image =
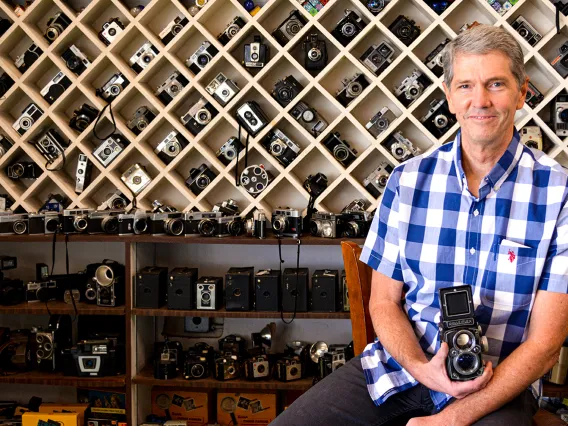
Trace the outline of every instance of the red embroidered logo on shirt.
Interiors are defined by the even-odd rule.
[[[516,256],[515,253],[511,250],[508,251],[509,259],[510,263],[511,263],[515,260]]]

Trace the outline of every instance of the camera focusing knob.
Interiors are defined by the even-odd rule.
[[[483,353],[487,353],[489,351],[489,347],[488,340],[486,336],[482,336],[480,340],[481,349]]]

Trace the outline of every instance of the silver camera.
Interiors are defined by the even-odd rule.
[[[187,139],[181,134],[174,130],[167,135],[158,145],[154,152],[164,163],[169,164],[173,159],[177,157],[180,153],[189,143]]]
[[[79,194],[89,185],[91,178],[92,163],[89,160],[87,156],[83,154],[79,154],[77,163],[76,174],[76,179],[75,192]]]
[[[252,165],[244,169],[240,177],[240,183],[245,189],[250,194],[254,197],[258,196],[269,184],[273,179],[272,174],[267,170],[266,170],[262,164],[257,165]]]
[[[64,92],[71,84],[71,80],[60,70],[53,79],[41,90],[40,94],[50,105],[54,103]]]
[[[129,200],[117,189],[112,193],[108,195],[106,200],[97,207],[97,211],[108,210],[118,210],[125,209],[128,204],[129,204]]]
[[[336,238],[341,236],[342,231],[341,227],[342,223],[341,215],[325,212],[317,212],[312,214],[310,222],[310,233],[314,236],[326,238]]]
[[[223,45],[227,45],[246,24],[246,23],[242,17],[236,15],[227,26],[224,31],[217,36],[217,40]]]
[[[23,111],[21,115],[14,123],[12,127],[16,131],[22,136],[28,129],[32,127],[37,120],[43,115],[43,111],[34,103],[30,103]]]
[[[556,96],[554,105],[555,113],[553,118],[555,131],[556,135],[566,137],[564,136],[568,136],[568,95],[560,94]]]
[[[120,73],[116,73],[99,89],[96,90],[97,96],[101,97],[108,102],[119,96],[122,91],[129,85],[129,82],[124,75]]]
[[[122,136],[114,134],[116,135],[112,135],[100,144],[93,152],[93,156],[98,159],[101,164],[106,168],[125,148],[125,140]]]
[[[357,73],[351,78],[342,80],[343,87],[337,91],[336,95],[336,99],[340,102],[342,106],[346,107],[356,98],[363,93],[363,92],[370,84],[362,73]]]
[[[23,213],[21,214],[6,214],[0,215],[0,235],[15,234],[20,235],[24,234],[28,232],[28,213]]]
[[[222,106],[225,106],[240,90],[236,84],[231,80],[226,77],[223,73],[219,73],[209,84],[206,88],[207,92],[213,96]]]
[[[182,74],[175,70],[168,78],[164,83],[157,88],[155,95],[161,100],[164,105],[168,105],[183,89],[189,82]]]
[[[152,179],[146,171],[144,167],[137,163],[130,167],[122,174],[121,179],[125,184],[133,193],[134,195],[138,195],[141,191],[149,185]]]
[[[393,170],[393,168],[388,162],[384,161],[379,164],[379,166],[370,174],[363,180],[363,185],[367,190],[373,197],[378,198],[383,191],[386,187],[389,177]]]
[[[397,98],[405,107],[409,107],[416,99],[418,99],[423,92],[432,82],[421,72],[416,69],[414,69],[411,75],[403,79],[399,85],[394,88],[394,93]]]
[[[204,41],[194,54],[190,58],[186,60],[186,66],[196,75],[209,64],[209,63],[218,52],[217,48],[213,46],[210,42]]]
[[[385,106],[374,116],[370,120],[365,126],[368,131],[372,135],[376,138],[387,129],[392,122],[397,118],[394,114],[389,108]]]
[[[201,132],[219,112],[204,98],[202,96],[196,103],[191,106],[187,113],[180,117],[180,120],[187,129],[195,136]]]
[[[309,132],[315,137],[322,133],[328,126],[328,124],[314,108],[312,108],[302,101],[300,101],[290,110],[290,114]]]
[[[152,43],[148,41],[143,44],[134,54],[129,60],[129,64],[133,70],[137,73],[141,73],[159,53],[158,49],[152,45]]]
[[[98,35],[100,40],[108,46],[112,43],[125,28],[124,24],[120,20],[119,18],[113,18],[109,21],[104,23],[101,30]]]
[[[261,142],[261,145],[285,167],[291,163],[298,155],[300,151],[300,146],[286,136],[283,132],[276,128],[273,128]]]
[[[511,25],[521,36],[523,38],[532,46],[536,45],[542,38],[542,37],[530,23],[522,16],[518,16],[517,18]]]
[[[175,18],[160,32],[159,37],[164,45],[166,45],[174,38],[180,33],[184,26],[188,24],[189,20],[181,15]]]
[[[89,214],[94,211],[91,209],[65,209],[63,213],[63,233],[83,233],[87,231]]]
[[[38,150],[46,159],[50,163],[57,159],[64,151],[68,146],[64,139],[61,136],[55,129],[49,129],[36,141],[32,142]]]
[[[389,150],[395,159],[401,162],[405,161],[414,156],[421,154],[421,150],[414,147],[411,141],[404,137],[401,131],[397,131],[397,132],[391,135],[384,143],[385,148]]]
[[[521,128],[520,135],[520,139],[523,144],[528,147],[538,149],[542,151],[543,149],[543,141],[542,134],[541,130],[539,126],[526,126]]]
[[[393,46],[385,40],[378,45],[371,45],[363,54],[360,58],[360,61],[373,73],[378,76],[393,60],[395,51]]]
[[[85,55],[73,44],[60,56],[66,63],[67,68],[78,75],[81,75],[86,68],[92,64]]]
[[[157,115],[146,106],[140,106],[135,112],[133,116],[127,123],[127,127],[136,135],[140,135],[146,128],[155,118]]]

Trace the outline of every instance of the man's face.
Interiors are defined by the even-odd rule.
[[[466,54],[460,53],[456,55],[453,66],[454,74],[450,91],[444,83],[444,88],[451,112],[455,114],[462,130],[462,135],[469,142],[487,146],[500,142],[504,135],[511,131],[514,124],[515,111],[522,108],[525,100],[528,84],[528,78],[519,89],[510,67],[510,59],[498,50],[482,55]]]

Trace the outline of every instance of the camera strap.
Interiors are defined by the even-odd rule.
[[[236,157],[235,176],[235,184],[236,186],[240,186],[239,174],[238,169],[239,171],[239,150],[237,149]],[[247,131],[247,134],[245,144],[245,170],[248,166],[248,156],[249,136],[250,136]],[[240,144],[241,142],[241,130],[242,128],[240,123],[239,124],[238,131],[238,135],[237,137]]]
[[[114,99],[113,97],[103,108],[99,113],[95,122],[93,129],[93,134],[98,140],[104,141],[114,134],[115,134],[117,129],[115,120],[112,108],[112,102]],[[113,130],[108,135],[104,137],[100,137],[97,133],[96,129],[100,119],[103,116],[104,112],[108,107],[109,109],[113,126]],[[100,91],[98,88],[96,91],[96,95],[100,97]]]
[[[281,311],[280,309],[282,323],[283,322],[288,325],[292,323],[296,317],[297,309],[297,303],[299,295],[298,293],[299,273],[299,266],[300,252],[301,240],[302,239],[298,238],[297,243],[296,271],[295,289],[294,290],[295,294],[293,315],[290,321],[285,321],[283,313],[283,307],[281,304]],[[279,267],[280,269],[280,276],[282,280],[282,266],[281,266],[284,261],[282,258],[281,243],[281,238],[278,238],[279,257],[280,263]]]

